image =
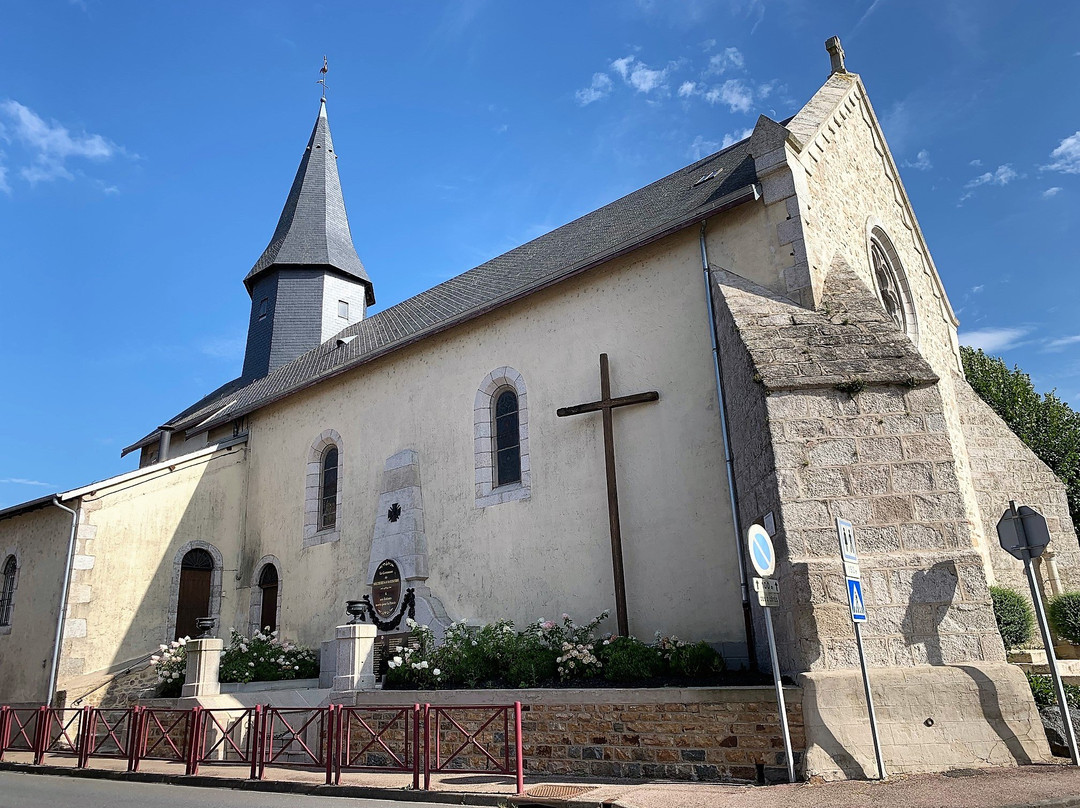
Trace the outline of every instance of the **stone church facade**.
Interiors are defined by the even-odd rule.
[[[889,769],[911,771],[1047,760],[1049,752],[1024,676],[1007,663],[989,602],[988,583],[1018,583],[1020,567],[997,546],[993,526],[1009,499],[1023,500],[1046,513],[1054,539],[1056,588],[1076,586],[1080,558],[1062,486],[965,383],[959,359],[956,320],[860,77],[846,71],[838,42],[832,45],[833,73],[808,103],[783,125],[762,116],[750,137],[433,289],[369,316],[379,272],[367,273],[352,244],[324,102],[271,242],[244,281],[253,300],[242,374],[128,448],[141,458],[132,472],[0,511],[0,563],[14,558],[9,613],[0,629],[0,703],[35,703],[88,690],[187,630],[196,615],[248,631],[272,621],[289,639],[318,648],[345,619],[344,602],[367,594],[389,559],[403,582],[389,617],[411,587],[418,620],[439,629],[453,619],[527,622],[566,611],[583,620],[614,606],[603,432],[599,413],[559,419],[556,410],[599,398],[598,355],[610,357],[612,397],[657,390],[658,401],[617,409],[613,415],[629,631],[644,638],[658,631],[711,642],[733,667],[766,659],[760,610],[752,603],[742,537],[752,523],[773,531],[783,595],[775,613],[781,668],[802,686],[807,775],[858,776],[874,767],[835,528],[837,517],[856,525],[869,617],[864,633]]]

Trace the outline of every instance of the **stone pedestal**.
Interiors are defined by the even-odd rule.
[[[358,623],[344,625],[336,627],[337,651],[336,657],[337,663],[332,692],[341,693],[362,690],[374,690],[375,680],[373,661],[373,648],[377,630],[373,624]]]
[[[186,645],[186,679],[180,694],[184,697],[217,695],[220,693],[219,670],[220,660],[224,644],[223,640],[219,638],[189,640]]]

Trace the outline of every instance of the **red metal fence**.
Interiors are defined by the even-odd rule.
[[[264,779],[267,767],[312,769],[325,773],[325,783],[340,783],[343,772],[363,771],[411,773],[414,790],[420,788],[421,766],[424,773],[424,789],[429,789],[432,772],[483,773],[515,776],[518,794],[523,792],[521,703],[504,706],[435,706],[431,705],[286,708],[261,705],[244,709],[169,709],[137,707],[122,709],[0,708],[0,762],[8,752],[31,753],[34,765],[41,765],[46,756],[74,757],[78,768],[87,768],[93,758],[125,759],[128,771],[138,771],[144,759],[184,765],[184,774],[195,775],[203,765],[243,766],[252,780]]]

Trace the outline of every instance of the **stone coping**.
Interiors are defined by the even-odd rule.
[[[246,683],[220,683],[220,694],[247,693],[269,691],[296,690],[314,690],[319,689],[319,678],[311,679],[278,680],[270,681],[254,681]]]
[[[519,700],[524,705],[534,704],[583,705],[600,704],[623,705],[649,705],[673,703],[735,703],[775,701],[775,689],[771,686],[729,686],[721,687],[636,688],[538,688],[504,689],[438,690],[381,690],[356,692],[354,703],[358,706],[398,706],[411,702],[445,705],[507,705]],[[785,685],[784,690],[785,699],[788,704],[802,704],[802,688]]]

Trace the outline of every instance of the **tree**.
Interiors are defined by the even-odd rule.
[[[985,354],[982,350],[961,346],[961,355],[967,380],[973,388],[1037,456],[1052,469],[1065,485],[1071,518],[1080,536],[1080,415],[1057,396],[1055,390],[1041,396],[1035,389],[1028,375],[1015,366],[1010,370],[1002,359]]]

